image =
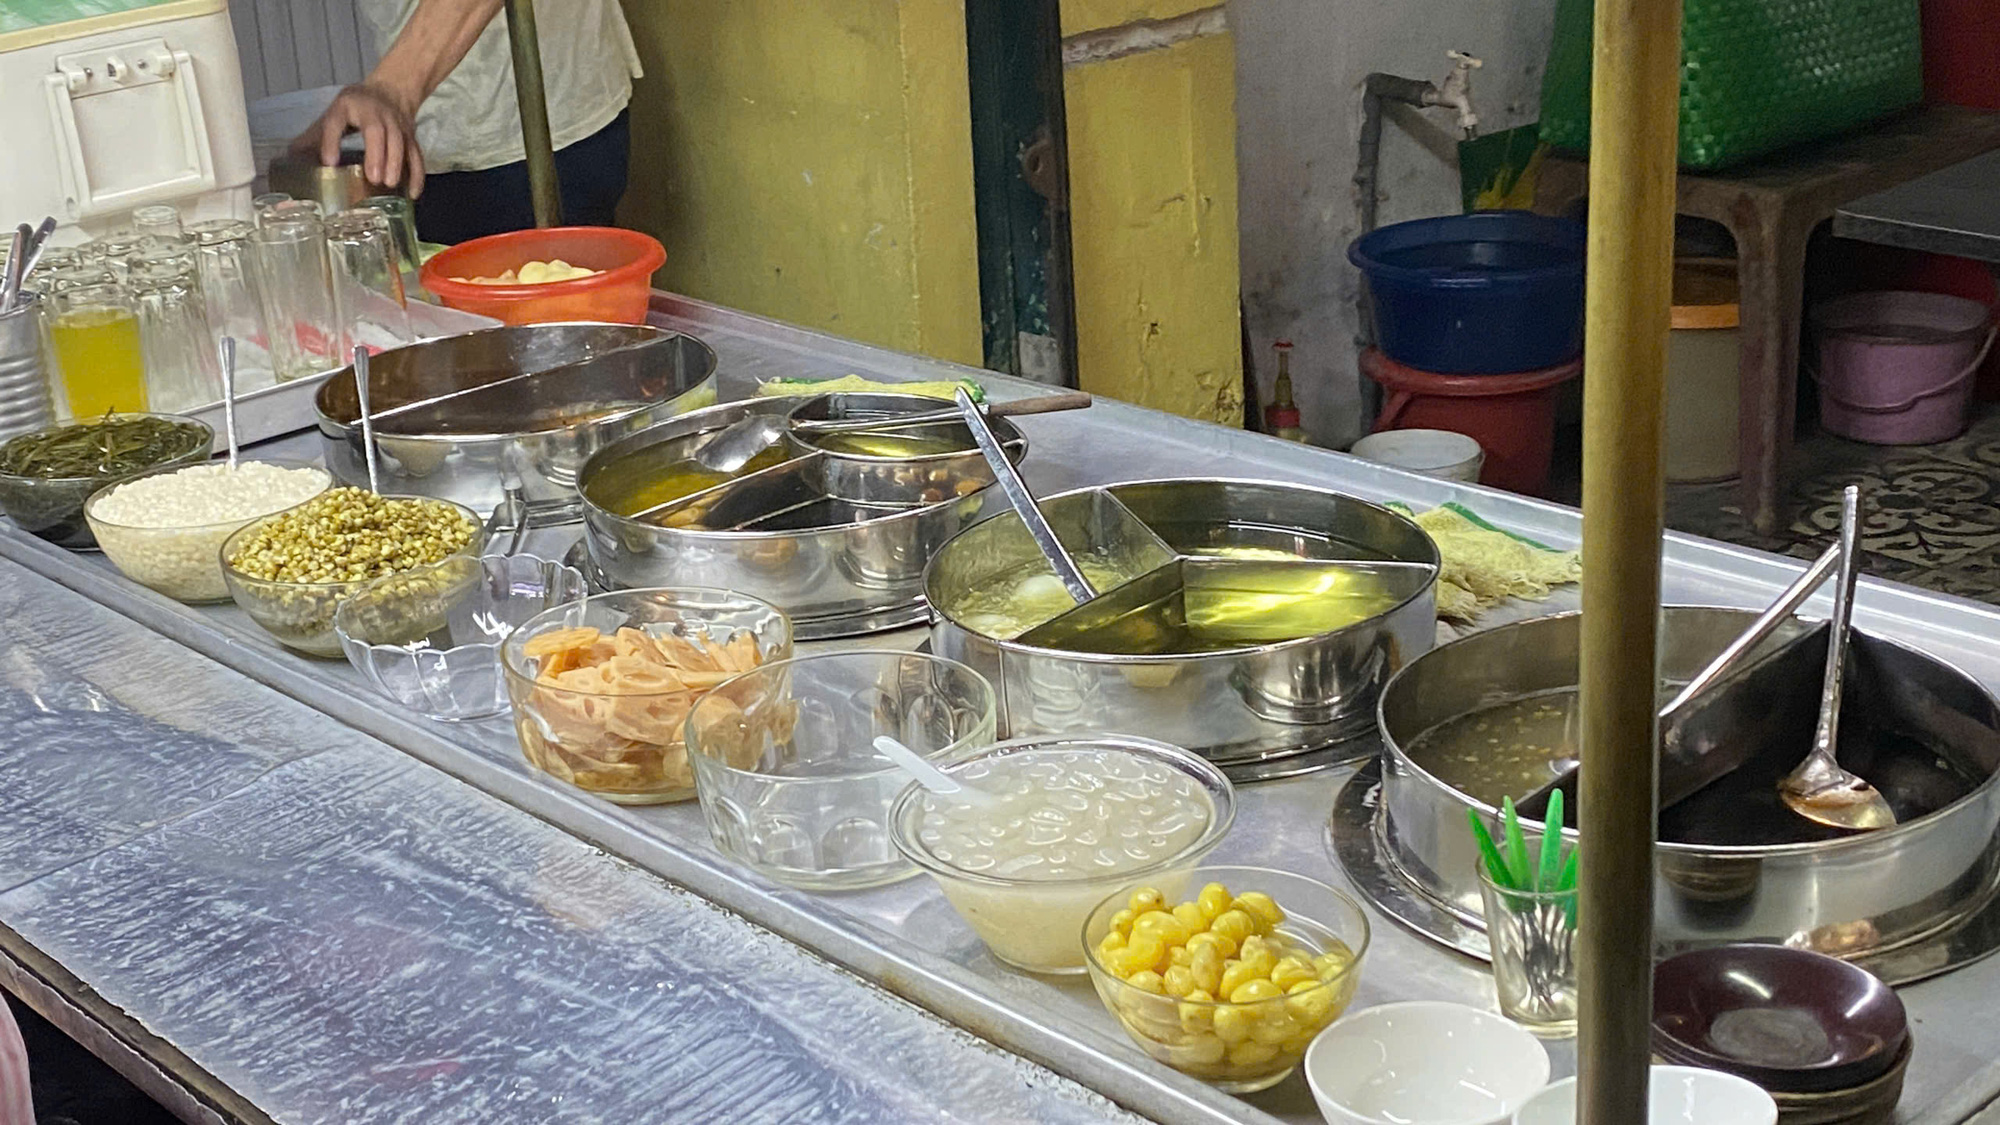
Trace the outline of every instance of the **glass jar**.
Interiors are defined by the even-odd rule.
[[[50,342],[70,416],[86,420],[109,412],[142,412],[150,409],[137,307],[122,284],[81,286],[53,294]]]
[[[142,348],[145,359],[147,396],[153,410],[172,413],[197,409],[220,400],[220,369],[192,257],[163,252],[134,256],[126,283],[138,307]]]
[[[267,329],[250,260],[250,236],[255,228],[247,221],[220,218],[195,224],[187,230],[196,243],[195,262],[211,331],[216,337],[229,336],[237,341],[236,389],[239,394],[271,385],[276,378]]]
[[[250,235],[250,256],[277,380],[282,382],[345,366],[340,351],[341,332],[333,298],[328,249],[321,223],[316,219],[270,219]]]
[[[377,351],[398,347],[414,339],[389,219],[374,209],[358,208],[338,213],[324,222],[334,284],[335,304],[343,331],[341,356],[349,356],[357,345]]]

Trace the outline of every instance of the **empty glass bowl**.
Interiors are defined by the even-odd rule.
[[[502,661],[521,747],[529,763],[554,777],[620,804],[651,804],[688,799],[696,795],[686,742],[689,713],[704,693],[742,668],[789,659],[794,639],[789,618],[768,603],[726,590],[691,587],[638,589],[601,594],[546,611],[517,629],[502,646]],[[703,659],[668,670],[638,650],[642,643],[655,653],[689,654],[690,646],[704,646],[719,659]]]
[[[910,778],[873,749],[876,736],[889,735],[928,759],[991,743],[995,727],[995,694],[984,677],[965,665],[928,654],[862,650],[814,655],[766,666],[717,686],[696,705],[688,721],[689,747],[705,822],[719,851],[776,881],[817,891],[875,886],[907,877],[915,870],[891,843],[890,808]]]
[[[499,660],[500,643],[516,628],[549,608],[578,600],[587,593],[582,573],[559,562],[525,555],[454,556],[440,563],[369,582],[338,606],[333,625],[347,659],[370,686],[401,705],[439,721],[486,719],[507,711],[508,698]]]

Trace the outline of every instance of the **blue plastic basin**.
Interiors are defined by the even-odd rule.
[[[1494,374],[1532,371],[1567,363],[1581,354],[1582,337],[1585,229],[1576,221],[1517,211],[1496,211],[1409,221],[1380,228],[1352,242],[1347,256],[1364,274],[1371,289],[1376,343],[1391,360],[1426,371],[1448,374]]]

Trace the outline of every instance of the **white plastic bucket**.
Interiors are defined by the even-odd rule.
[[[1477,483],[1484,460],[1484,453],[1478,442],[1469,436],[1451,431],[1431,429],[1401,429],[1376,432],[1357,441],[1350,450],[1354,455],[1380,463],[1443,479]]]

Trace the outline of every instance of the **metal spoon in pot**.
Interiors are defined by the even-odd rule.
[[[700,446],[689,459],[711,472],[735,473],[757,455],[780,441],[791,428],[803,433],[847,433],[892,430],[959,420],[960,414],[957,409],[943,408],[919,413],[863,418],[837,418],[793,422],[785,414],[755,414],[728,425]],[[1091,406],[1091,396],[1084,392],[1067,392],[990,404],[981,412],[987,417],[1010,417],[1079,409]]]
[[[1840,537],[1840,563],[1834,593],[1834,612],[1829,624],[1827,655],[1818,720],[1811,749],[1803,762],[1779,784],[1780,794],[1786,805],[1806,819],[1834,827],[1862,831],[1893,827],[1898,821],[1884,798],[1872,785],[1840,766],[1835,757],[1844,669],[1857,576],[1858,488],[1850,486],[1843,492]]]

